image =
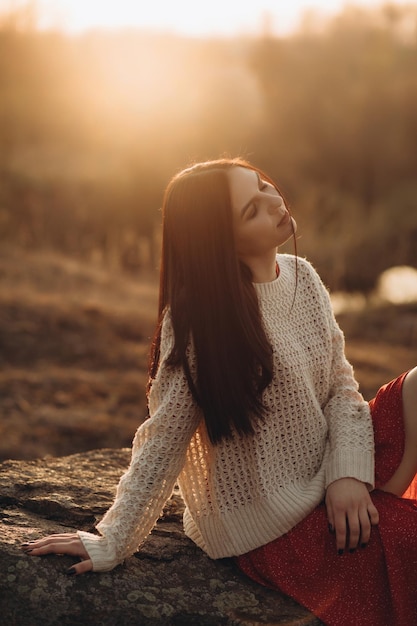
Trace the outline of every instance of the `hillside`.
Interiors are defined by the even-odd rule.
[[[96,448],[129,446],[136,429],[146,415],[145,393],[147,354],[156,314],[157,300],[156,277],[140,276],[138,280],[84,265],[80,262],[49,253],[30,253],[3,247],[0,251],[0,458],[30,459],[47,455],[64,455]],[[354,366],[364,396],[369,400],[381,384],[417,362],[417,303],[398,307],[370,307],[360,313],[342,314],[338,318],[347,338],[347,354]]]
[[[48,454],[59,455],[101,447],[129,446],[137,426],[146,414],[145,394],[147,353],[156,313],[157,291],[150,278],[135,282],[124,277],[84,266],[80,263],[54,255],[25,253],[2,249],[0,253],[0,458],[32,458]]]

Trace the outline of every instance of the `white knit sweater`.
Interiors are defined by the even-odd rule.
[[[163,325],[160,366],[152,386],[149,402],[150,417],[139,428],[134,438],[130,468],[120,481],[114,503],[97,527],[100,536],[80,531],[79,536],[92,560],[94,571],[107,571],[138,549],[152,529],[177,481],[185,502],[184,527],[186,534],[212,558],[239,555],[265,544],[287,532],[310,513],[323,499],[328,484],[342,477],[353,477],[372,486],[374,478],[373,434],[368,405],[358,391],[352,368],[344,356],[344,337],[334,318],[328,293],[314,269],[306,260],[298,258],[298,282],[294,303],[296,260],[292,255],[277,255],[281,274],[273,282],[255,285],[266,331],[273,348],[274,378],[264,393],[263,400],[268,411],[267,420],[256,423],[254,436],[236,436],[215,446],[210,444],[201,415],[192,398],[182,369],[166,368],[165,360],[173,345],[173,329],[167,315]]]

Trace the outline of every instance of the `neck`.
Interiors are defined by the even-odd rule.
[[[261,258],[257,257],[258,258],[241,259],[247,264],[251,271],[254,283],[265,283],[273,281],[277,278],[276,250],[275,250],[266,257]]]

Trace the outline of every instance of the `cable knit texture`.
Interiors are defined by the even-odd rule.
[[[95,572],[108,570],[138,549],[152,529],[177,480],[185,502],[184,527],[186,534],[212,558],[240,555],[269,542],[287,532],[310,513],[323,499],[328,484],[342,477],[353,477],[373,487],[374,473],[373,433],[368,404],[360,394],[350,365],[344,356],[344,337],[334,317],[328,292],[309,262],[291,255],[278,255],[280,274],[276,281],[256,285],[264,325],[273,349],[274,379],[262,395],[268,417],[256,423],[254,436],[236,436],[213,447],[209,441],[200,411],[193,400],[181,368],[169,368],[165,362],[173,345],[173,332],[168,314],[164,320],[161,345],[161,361],[149,398],[150,417],[139,428],[134,438],[131,464],[118,486],[115,502],[97,527],[100,536],[84,532],[79,535],[92,560]],[[298,267],[298,283],[296,287],[296,263]],[[193,357],[190,350],[191,364],[194,370]]]

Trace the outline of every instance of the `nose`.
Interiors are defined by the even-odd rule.
[[[279,197],[272,197],[268,209],[269,213],[273,214],[278,213],[283,206],[283,200],[281,196],[277,196]]]

